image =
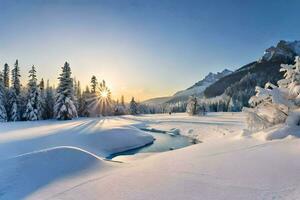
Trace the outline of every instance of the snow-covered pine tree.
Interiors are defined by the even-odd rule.
[[[0,73],[0,122],[6,122],[7,120],[7,113],[5,107],[5,100],[6,100],[5,96],[6,92],[5,94],[5,88],[4,84],[3,77],[2,73]]]
[[[135,100],[133,96],[130,102],[129,108],[129,112],[131,115],[135,115],[138,114],[138,105]]]
[[[49,81],[48,79],[47,82],[45,94],[45,98],[44,115],[44,119],[49,119],[53,118],[53,114],[54,106],[55,101],[53,88],[50,86]]]
[[[186,112],[190,115],[196,115],[198,112],[198,102],[196,97],[190,96],[188,100],[187,106],[186,108]]]
[[[74,102],[73,80],[71,77],[71,69],[69,65],[69,63],[65,62],[64,66],[62,68],[62,72],[60,75],[59,80],[59,84],[57,90],[56,103],[55,101],[54,111],[56,119],[61,120],[69,120],[77,117],[77,111]]]
[[[300,58],[297,56],[295,59],[295,65],[282,64],[281,67],[282,67],[280,71],[285,72],[284,79],[277,81],[278,87],[271,83],[266,83],[265,88],[256,87],[256,95],[250,98],[249,103],[253,108],[244,108],[243,111],[247,114],[247,118],[248,128],[252,131],[257,131],[281,123],[285,123],[285,125],[280,133],[281,134],[287,134],[292,131],[287,130],[299,125],[300,123]]]
[[[14,67],[12,70],[12,77],[11,86],[9,94],[9,103],[10,111],[9,120],[12,121],[16,121],[20,120],[21,112],[20,97],[21,87],[20,80],[21,74],[20,76],[20,71],[18,63],[18,60],[16,60]]]
[[[29,121],[33,121],[41,119],[41,102],[39,90],[37,83],[36,69],[33,65],[32,67],[29,71],[29,81],[27,86],[28,88],[27,100],[26,109],[23,115],[24,119]]]

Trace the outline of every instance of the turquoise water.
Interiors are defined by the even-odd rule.
[[[133,155],[137,153],[144,153],[159,152],[163,152],[181,148],[194,144],[191,140],[190,138],[180,135],[171,136],[171,135],[163,133],[150,132],[146,132],[152,135],[155,139],[153,143],[145,146],[130,150],[114,154],[111,155],[107,157],[107,159],[111,159],[117,156],[126,155]]]

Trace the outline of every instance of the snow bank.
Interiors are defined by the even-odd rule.
[[[187,136],[202,142],[210,140],[214,140],[217,138],[223,138],[227,136],[240,134],[242,129],[246,128],[244,123],[245,119],[245,115],[241,113],[225,113],[219,112],[217,113],[209,113],[205,116],[190,116],[185,113],[173,113],[172,115],[164,114],[149,115],[133,116],[124,116],[123,119],[139,122],[136,126],[140,128],[147,127],[150,131],[150,129],[161,130],[174,130],[172,131],[181,135]]]
[[[104,120],[84,119],[68,122],[54,122],[32,123],[8,123],[7,130],[0,130],[0,199],[110,199],[212,199],[243,199],[247,200],[260,199],[300,199],[299,174],[300,164],[299,139],[287,138],[282,140],[266,141],[258,140],[254,137],[238,137],[245,126],[243,122],[244,118],[243,114],[237,113],[213,113],[206,116],[196,117],[190,117],[185,114],[133,116],[125,116],[110,118]],[[121,157],[117,159],[128,163],[121,163],[105,162],[97,157],[105,154],[109,151],[114,151],[147,141],[148,135],[134,127],[151,127],[161,130],[179,129],[182,134],[202,139],[203,143],[172,151],[161,153],[143,155],[141,159],[127,159]],[[273,134],[282,127],[278,127],[265,132],[267,137],[283,137],[286,130]],[[128,144],[118,147],[119,143],[110,140],[123,140]],[[74,144],[67,147],[60,147],[60,144]],[[2,158],[6,154],[13,158],[7,159]],[[298,134],[295,130],[290,130],[294,134]],[[243,132],[245,136],[249,136],[247,132]],[[53,144],[56,148],[49,148]]]
[[[102,119],[96,118],[94,119],[82,119],[65,122],[52,121],[32,122],[20,122],[16,123],[0,124],[0,160],[21,154],[59,146],[70,146],[82,149],[101,157],[105,157],[111,154],[143,146],[149,143],[153,142],[154,138],[150,135],[130,125],[130,123],[125,120],[121,122],[117,119]]]
[[[104,169],[108,164],[104,163],[99,157],[81,149],[72,147],[57,147],[28,153],[11,158],[11,159],[0,162],[0,177],[1,175],[0,184],[0,199],[22,199],[39,189],[55,181],[82,173],[92,168],[96,168],[99,170]]]
[[[217,138],[213,140],[185,148],[149,156],[117,170],[109,172],[109,176],[106,176],[93,182],[89,182],[57,195],[56,199],[101,199],[105,200],[118,199],[172,199],[176,200],[189,199],[210,199],[208,200],[229,199],[257,200],[264,199],[299,199],[300,193],[300,189],[299,184],[300,176],[298,172],[300,168],[299,151],[300,140],[295,139],[270,141],[261,141],[253,138],[236,140],[232,140],[228,138]]]
[[[45,121],[27,122],[5,123],[0,123],[0,199],[22,199],[29,196],[45,187],[55,183],[55,187],[52,191],[59,191],[62,186],[66,187],[74,185],[73,177],[79,176],[85,179],[87,178],[82,174],[89,173],[97,168],[97,172],[102,172],[107,165],[100,157],[105,157],[111,154],[143,146],[149,143],[153,142],[154,138],[147,133],[142,131],[131,125],[129,121],[124,120],[120,121],[117,117],[113,119],[107,118],[102,119],[96,118],[94,119],[80,119],[72,121]],[[72,177],[72,182],[67,182],[61,181],[69,178]],[[36,199],[45,199],[44,195]],[[82,183],[82,178],[77,181]],[[55,182],[59,182],[58,186]]]
[[[285,138],[289,136],[296,137],[300,137],[300,132],[299,127],[295,126],[288,126],[285,124],[280,124],[275,126],[274,126],[255,133],[254,132],[253,137],[263,140],[268,140],[281,139]]]

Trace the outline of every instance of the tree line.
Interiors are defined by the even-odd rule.
[[[65,62],[58,77],[59,82],[57,87],[51,86],[48,79],[46,83],[43,78],[38,81],[36,68],[34,64],[28,72],[28,81],[26,86],[22,86],[20,79],[21,77],[19,63],[17,59],[11,71],[7,62],[0,73],[0,122],[13,121],[30,121],[50,119],[67,120],[79,117],[93,117],[111,115],[153,113],[154,111],[151,112],[151,108],[145,105],[137,103],[133,96],[129,104],[125,104],[124,96],[121,96],[120,100],[112,100],[111,96],[111,92],[104,80],[99,82],[95,76],[91,76],[90,87],[86,86],[84,90],[82,90],[80,82],[73,78],[69,62]]]

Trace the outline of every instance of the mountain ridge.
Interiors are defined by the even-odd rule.
[[[157,97],[145,100],[141,103],[151,105],[169,103],[174,103],[180,101],[185,101],[187,100],[189,96],[193,95],[197,96],[201,96],[205,88],[216,81],[225,76],[231,73],[232,73],[232,71],[226,68],[222,71],[216,73],[210,72],[202,79],[191,86],[184,90],[177,91],[174,95],[170,96],[162,97]]]

